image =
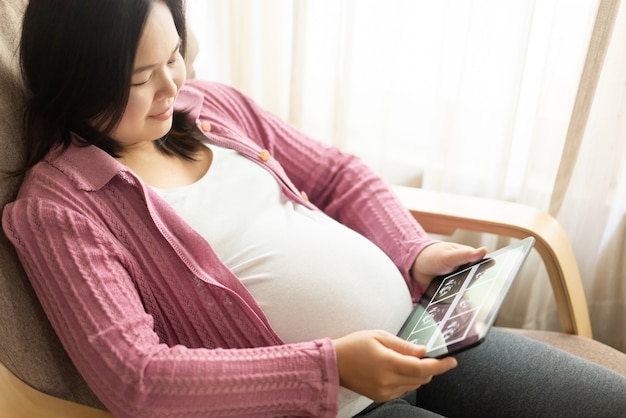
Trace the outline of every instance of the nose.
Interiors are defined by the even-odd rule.
[[[179,87],[178,85],[176,72],[168,68],[163,68],[160,72],[159,83],[160,81],[159,88],[156,95],[158,100],[163,99],[171,98],[176,96]]]

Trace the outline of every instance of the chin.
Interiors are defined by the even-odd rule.
[[[154,135],[152,136],[156,136],[155,140],[161,138],[166,135],[171,131],[172,127],[172,121],[171,117],[169,121],[160,122],[163,124],[163,128],[155,130]]]

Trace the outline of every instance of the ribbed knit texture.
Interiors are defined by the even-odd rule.
[[[334,351],[330,339],[294,344],[283,344],[250,294],[218,258],[209,245],[130,171],[99,149],[73,145],[61,154],[53,153],[29,172],[16,202],[5,206],[2,226],[18,252],[27,273],[52,324],[75,364],[103,403],[118,417],[335,416],[337,409],[338,376]],[[304,190],[315,205],[339,221],[365,235],[384,250],[402,271],[415,297],[419,296],[409,277],[410,266],[421,249],[432,242],[381,181],[357,159],[334,148],[318,144],[262,110],[235,90],[218,84],[194,82],[187,85],[177,99],[177,108],[192,109],[199,127],[204,120],[213,124],[209,140],[235,149],[268,168],[276,177],[288,197],[303,204],[299,191]],[[264,163],[259,157],[262,150],[268,149],[272,158]]]

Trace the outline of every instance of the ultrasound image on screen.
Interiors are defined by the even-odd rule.
[[[479,339],[484,313],[494,301],[494,296],[499,293],[503,285],[499,280],[495,280],[501,272],[506,274],[502,269],[512,269],[511,262],[506,260],[514,260],[516,256],[514,252],[498,258],[490,258],[447,277],[439,278],[440,282],[430,286],[401,332],[400,336],[416,344],[426,346],[429,352],[445,352],[456,343],[468,344]]]

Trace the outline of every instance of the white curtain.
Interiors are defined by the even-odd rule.
[[[450,192],[517,201],[548,211],[553,198],[566,138],[598,6],[600,0],[445,0],[434,2],[416,0],[187,0],[189,24],[200,41],[200,53],[195,64],[198,77],[224,82],[242,90],[265,107],[312,136],[359,155],[390,182]],[[595,338],[626,351],[626,270],[625,255],[626,170],[626,123],[623,119],[626,67],[626,17],[620,12],[586,130],[577,158],[567,157],[575,167],[561,206],[554,214],[566,230],[573,245],[585,285]],[[528,264],[499,319],[501,325],[559,330],[558,318],[545,272],[536,256]],[[475,244],[498,245],[494,237],[466,236],[452,238]]]

